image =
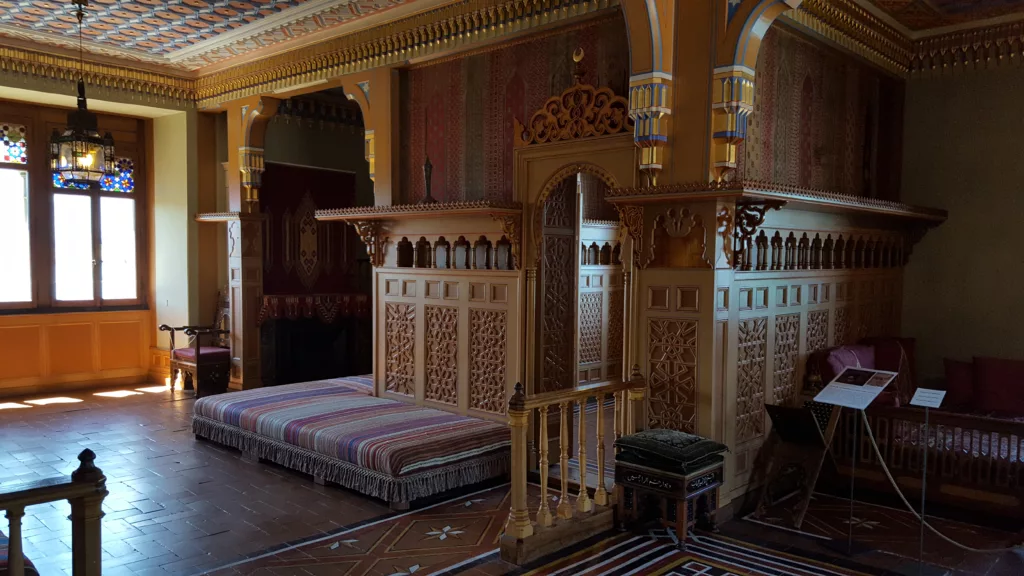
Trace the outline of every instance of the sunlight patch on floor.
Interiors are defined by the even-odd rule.
[[[78,403],[83,401],[81,399],[68,397],[49,397],[51,398],[46,398],[24,401],[28,404],[31,404],[39,406],[43,406],[51,404],[57,404]]]
[[[31,408],[32,406],[15,402],[4,402],[0,404],[0,410],[9,409],[27,408]]]
[[[103,392],[92,394],[95,396],[111,398],[122,398],[130,396],[138,395],[142,395],[142,393],[137,391],[129,390],[121,390],[117,391]]]
[[[134,389],[139,392],[150,393],[161,393],[170,391],[170,388],[166,386],[153,386],[149,387],[145,387],[139,388]]]

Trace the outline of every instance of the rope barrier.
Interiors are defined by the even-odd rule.
[[[916,511],[903,494],[887,466],[876,441],[866,414],[862,409],[860,413],[871,444],[886,476],[899,497],[908,510],[934,534],[949,543],[965,551],[976,553],[992,553],[996,554],[1010,552],[1014,552],[1024,557],[1024,543],[1009,547],[988,549],[977,549],[959,543],[942,533],[930,524]],[[927,437],[923,441],[927,450]]]

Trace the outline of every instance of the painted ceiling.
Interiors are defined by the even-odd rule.
[[[986,19],[1017,15],[1024,16],[1024,0],[869,0],[875,5],[911,31],[921,31],[937,28],[964,26]]]
[[[92,53],[166,65],[184,69],[197,69],[318,31],[335,27],[413,0],[91,0],[86,10],[83,32],[86,50]],[[78,40],[75,6],[69,2],[53,2],[42,0],[0,1],[0,36],[77,50]]]

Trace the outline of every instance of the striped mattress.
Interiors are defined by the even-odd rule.
[[[401,477],[447,467],[457,463],[509,451],[511,434],[505,425],[370,395],[372,384],[372,377],[351,377],[263,388],[204,397],[195,402],[194,431],[203,436],[195,421],[207,419],[266,438],[297,447],[391,477]]]

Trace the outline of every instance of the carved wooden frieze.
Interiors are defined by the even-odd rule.
[[[706,231],[702,218],[686,209],[671,208],[665,212],[656,216],[653,222],[648,256],[642,263],[641,268],[656,267],[690,268],[711,268],[712,264],[706,253]]]
[[[525,126],[514,118],[514,145],[518,147],[608,135],[632,131],[633,122],[629,115],[629,104],[626,98],[615,95],[610,88],[596,88],[591,85],[580,83],[578,76],[576,83],[558,96],[551,97],[542,107],[533,114]]]
[[[458,365],[458,307],[426,305],[424,309],[426,320],[426,370],[425,395],[426,399],[454,405],[458,405],[457,387]]]
[[[775,315],[773,394],[772,401],[777,404],[786,404],[793,399],[797,391],[796,378],[800,336],[800,314]]]
[[[499,310],[470,309],[470,354],[471,358],[470,371],[470,407],[494,413],[504,413],[506,406],[505,394],[507,331],[507,312]]]
[[[810,354],[828,347],[829,310],[817,310],[808,313],[807,334],[807,352]]]
[[[649,398],[649,428],[663,428],[696,433],[697,395],[697,355],[698,351],[697,322],[693,320],[651,318],[648,322],[648,354],[649,376],[648,380]]]
[[[384,329],[386,341],[385,346],[386,362],[385,387],[386,391],[413,396],[415,391],[415,306],[410,304],[387,302],[385,310],[385,324]]]
[[[738,332],[737,386],[736,397],[736,441],[740,443],[759,438],[765,433],[764,403],[767,336],[767,317],[745,319],[739,323]]]

